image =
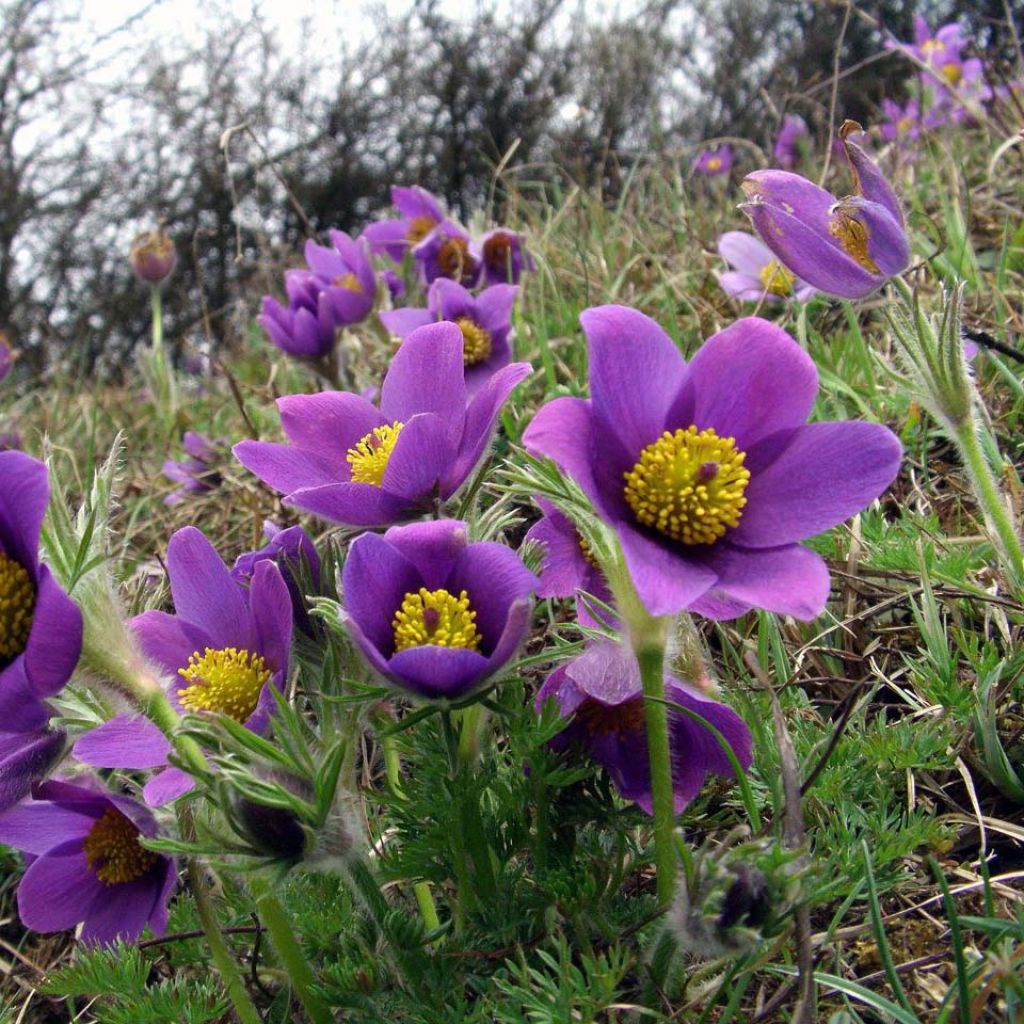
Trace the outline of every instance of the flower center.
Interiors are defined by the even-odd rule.
[[[230,647],[221,649],[206,648],[201,656],[197,650],[190,656],[188,667],[178,670],[179,674],[191,684],[178,692],[178,699],[183,707],[191,712],[208,711],[224,714],[241,723],[245,722],[256,709],[262,689],[271,677],[271,671],[266,666],[264,658],[247,650]]]
[[[718,157],[712,157],[707,162],[706,166],[708,171],[718,171],[722,166],[722,160]]]
[[[352,272],[348,272],[334,279],[333,285],[358,294],[363,294],[363,288],[356,275]]]
[[[349,449],[346,458],[351,467],[351,481],[357,483],[367,483],[380,487],[390,458],[400,433],[404,426],[402,422],[396,421],[390,425],[386,424],[375,428],[361,439],[353,448]]]
[[[609,706],[593,699],[584,700],[576,710],[575,715],[576,720],[590,736],[600,737],[612,734],[620,736],[625,733],[645,730],[645,716],[643,698],[639,696],[619,704]]]
[[[406,239],[410,244],[415,245],[428,235],[434,228],[437,223],[433,218],[425,216],[420,216],[409,219]]]
[[[584,559],[588,564],[594,568],[600,568],[600,565],[596,557],[590,544],[582,534],[577,532],[578,543]]]
[[[762,285],[766,291],[779,296],[786,296],[791,293],[795,282],[795,275],[776,260],[770,260],[761,270],[759,276]]]
[[[139,842],[140,831],[129,818],[114,807],[107,807],[90,829],[82,843],[87,865],[99,881],[109,886],[132,882],[149,872],[159,860],[158,854],[143,847]]]
[[[897,130],[900,135],[909,134],[914,129],[915,123],[914,117],[906,116],[897,121]]]
[[[488,239],[483,248],[483,257],[488,266],[503,271],[509,268],[510,253],[513,246],[513,239],[510,235],[502,233],[494,235]]]
[[[866,224],[839,203],[834,210],[829,223],[829,231],[839,242],[844,251],[856,261],[859,265],[872,274],[881,274],[880,269],[870,255],[868,250],[869,230]]]
[[[35,588],[28,572],[24,567],[0,551],[0,668],[4,667],[25,650],[30,633],[36,599]]]
[[[476,611],[471,608],[467,592],[463,589],[457,597],[444,588],[429,591],[422,586],[417,593],[406,593],[400,608],[395,613],[393,625],[396,652],[425,645],[478,650],[482,638],[476,627]]]
[[[468,242],[461,237],[453,236],[444,239],[438,250],[436,258],[438,267],[442,275],[457,280],[469,275],[470,267],[468,255]]]
[[[462,333],[464,346],[463,348],[464,366],[471,367],[485,360],[492,354],[492,341],[490,333],[483,327],[468,317],[461,317],[456,320],[457,325]]]
[[[942,74],[950,85],[958,85],[962,78],[962,69],[960,65],[955,63],[950,63],[942,66]]]
[[[625,474],[625,499],[642,525],[649,526],[683,544],[712,544],[730,528],[738,525],[746,500],[744,494],[751,475],[743,465],[745,453],[736,449],[733,438],[720,438],[711,427],[700,431],[692,424],[687,430],[666,431],[655,441],[645,447],[633,469]]]

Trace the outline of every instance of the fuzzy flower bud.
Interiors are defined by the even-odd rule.
[[[164,227],[161,225],[156,228],[144,231],[137,234],[131,246],[129,257],[133,272],[140,282],[155,285],[162,283],[173,271],[177,262],[177,254],[173,242]]]

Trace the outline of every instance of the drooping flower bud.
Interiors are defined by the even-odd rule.
[[[161,225],[137,234],[130,249],[129,257],[133,272],[141,282],[153,285],[161,284],[173,271],[177,262],[177,255],[175,247],[165,228]]]

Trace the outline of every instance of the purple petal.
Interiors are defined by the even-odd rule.
[[[401,262],[405,253],[409,247],[407,219],[390,219],[372,223],[363,230],[361,237],[367,241],[371,250],[375,254],[386,254],[396,262]]]
[[[545,550],[536,593],[539,598],[564,597],[573,596],[577,590],[584,587],[590,567],[583,555],[577,530],[568,517],[553,509],[528,530],[524,540],[541,543]]]
[[[164,733],[148,719],[139,715],[121,714],[81,736],[74,746],[74,755],[81,761],[92,766],[104,768],[147,769],[165,766],[171,745]]]
[[[0,762],[0,814],[8,810],[28,795],[33,784],[37,783],[54,765],[62,756],[67,735],[62,731],[45,731],[36,733],[20,734],[0,734],[0,746],[3,750],[3,756]]]
[[[449,436],[448,424],[436,415],[427,413],[414,416],[404,426],[389,458],[382,480],[382,489],[403,498],[418,502],[430,498],[436,491],[439,479],[455,457],[455,450]]]
[[[611,641],[603,641],[588,646],[582,654],[567,663],[566,672],[583,695],[609,707],[619,705],[642,695],[642,686],[638,663],[631,650],[623,644]]]
[[[157,902],[162,898],[165,875],[155,866],[149,873],[134,881],[104,888],[104,896],[94,902],[87,915],[81,934],[81,941],[86,944],[109,945],[121,940],[126,943],[133,943],[138,939],[155,911]]]
[[[289,494],[285,503],[296,506],[330,521],[353,527],[384,526],[409,517],[417,511],[415,505],[372,484],[346,482],[299,489]]]
[[[507,662],[511,660],[525,640],[529,631],[533,608],[533,602],[528,596],[514,600],[509,608],[503,629],[487,660],[486,668],[480,679],[488,678],[498,673]]]
[[[392,202],[406,218],[423,218],[441,222],[445,216],[444,208],[439,199],[421,186],[392,186],[390,192]]]
[[[879,204],[886,209],[899,228],[903,228],[904,220],[898,199],[887,178],[882,174],[877,165],[859,145],[848,139],[844,139],[843,144],[856,181],[856,191],[866,200]]]
[[[656,542],[628,524],[619,522],[616,526],[631,579],[640,599],[650,614],[656,616],[675,614],[685,609],[715,583],[716,577],[713,570],[684,556],[681,548]]]
[[[777,210],[791,212],[811,231],[826,238],[829,234],[830,215],[835,199],[831,194],[798,174],[780,170],[761,170],[748,175],[744,180],[741,187],[754,206],[766,205]],[[778,253],[769,237],[759,228],[759,234],[773,252]],[[743,206],[749,217],[750,210]]]
[[[523,435],[523,445],[532,456],[549,458],[566,474],[576,482],[596,504],[599,499],[599,493],[592,470],[593,433],[591,401],[578,398],[562,397],[547,403],[538,410]]]
[[[492,333],[509,324],[518,292],[518,286],[507,284],[497,284],[483,290],[478,296],[476,301],[481,325]]]
[[[294,445],[247,440],[237,443],[232,450],[238,461],[270,487],[284,494],[348,479],[351,471],[349,464],[341,460],[336,453],[298,449]]]
[[[18,888],[18,904],[20,920],[26,927],[39,932],[52,932],[70,928],[87,918],[91,907],[109,897],[110,888],[104,885],[89,868],[82,850],[81,840],[72,840],[37,858],[28,868]]]
[[[761,301],[763,296],[766,302],[776,302],[782,298],[766,291],[759,280],[739,272],[729,271],[715,274],[720,287],[731,297],[739,301],[749,301],[754,302]]]
[[[159,807],[171,802],[193,789],[196,783],[194,778],[178,768],[170,767],[154,776],[144,787],[142,793],[145,803],[151,807]]]
[[[469,693],[485,675],[489,661],[482,654],[465,649],[428,645],[406,649],[395,654],[388,663],[388,676],[402,688],[423,697],[456,699]]]
[[[200,628],[184,622],[178,617],[159,611],[151,610],[133,618],[129,624],[137,637],[141,648],[146,657],[162,668],[168,675],[175,676],[179,668],[186,667],[192,653],[200,652],[207,646],[217,647],[217,643]]]
[[[523,564],[516,553],[509,548],[493,542],[481,542],[466,546],[454,566],[448,589],[456,595],[463,589],[469,595],[471,606],[477,613],[476,623],[483,640],[484,651],[492,650],[505,628],[512,603],[535,592],[538,579]]]
[[[468,536],[466,524],[456,520],[439,520],[411,524],[389,529],[383,538],[415,568],[424,586],[431,590],[447,586],[452,571],[468,545]]]
[[[61,690],[74,671],[80,657],[82,638],[82,616],[77,606],[58,585],[46,566],[39,568],[37,595],[30,634],[24,653],[24,671],[34,693],[39,697],[53,696]]]
[[[436,319],[428,309],[407,307],[395,309],[390,311],[381,311],[378,315],[387,330],[391,334],[404,339],[415,330],[428,324],[433,323]]]
[[[69,841],[81,841],[95,823],[98,813],[87,813],[91,809],[85,806],[74,808],[40,800],[34,800],[17,805],[0,816],[0,841],[33,856],[39,856]]]
[[[293,622],[293,606],[287,586],[277,565],[273,561],[263,560],[255,567],[249,592],[249,603],[255,627],[256,637],[255,649],[266,659],[267,665],[275,675],[287,673]]]
[[[721,256],[733,267],[744,275],[759,280],[759,276],[764,267],[774,259],[772,252],[760,239],[748,232],[736,231],[728,231],[721,236],[718,243],[718,250]]]
[[[329,391],[311,395],[292,395],[283,397],[277,402],[284,432],[294,444],[331,465],[331,479],[336,480],[347,471],[346,452],[375,428],[389,422],[376,407],[360,395],[346,392]]]
[[[32,574],[37,563],[40,526],[48,503],[49,489],[46,467],[43,463],[18,451],[2,451],[0,455],[0,478],[4,481],[0,492],[0,549]]]

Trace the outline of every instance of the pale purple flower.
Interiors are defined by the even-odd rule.
[[[183,461],[166,460],[163,467],[163,476],[180,485],[163,499],[165,505],[176,505],[194,495],[211,491],[221,484],[221,476],[216,467],[218,460],[217,446],[203,434],[187,430],[183,435],[182,444],[188,457]]]
[[[713,149],[703,149],[694,160],[693,167],[694,172],[706,176],[728,175],[733,165],[734,159],[731,146],[725,144]]]
[[[807,301],[817,292],[814,288],[791,273],[778,261],[770,249],[757,237],[747,232],[731,231],[723,234],[719,240],[718,251],[733,269],[715,275],[719,284],[726,293],[740,301],[758,301],[780,302],[792,299],[803,302]]]
[[[792,169],[798,159],[800,146],[809,138],[809,130],[805,120],[799,114],[787,114],[784,118],[774,147],[773,154],[778,165],[784,169]]]
[[[420,242],[444,220],[446,216],[443,204],[438,198],[419,186],[407,187],[391,186],[391,199],[401,214],[400,218],[380,221],[369,225],[362,234],[375,255],[387,254],[396,262],[401,262],[410,248]]]

